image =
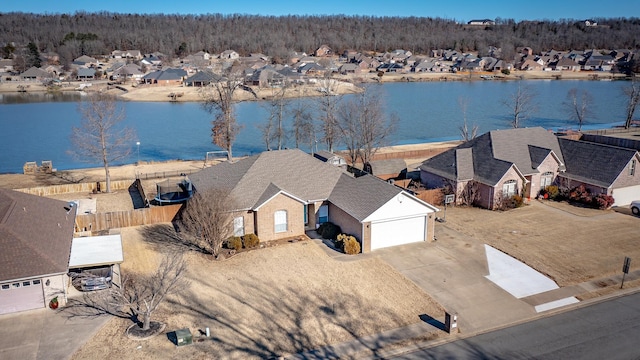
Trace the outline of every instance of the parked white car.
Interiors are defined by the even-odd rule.
[[[640,200],[636,200],[631,202],[630,207],[633,214],[637,216],[640,216]]]

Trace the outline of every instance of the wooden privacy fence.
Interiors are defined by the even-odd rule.
[[[16,190],[24,193],[42,196],[48,196],[67,193],[88,192],[93,192],[98,190],[98,182],[93,182],[91,183],[81,183],[56,185],[17,189]],[[111,181],[111,190],[127,190],[132,183],[132,180]],[[102,190],[106,189],[106,182],[99,182],[101,191]]]
[[[90,214],[82,214],[76,216],[76,232],[110,230],[108,229],[144,225],[149,225],[158,223],[169,222],[173,221],[183,204],[175,204],[171,205],[161,206],[124,211]]]

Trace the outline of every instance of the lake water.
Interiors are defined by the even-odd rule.
[[[461,96],[468,99],[467,121],[478,125],[480,134],[490,130],[510,128],[509,111],[502,103],[516,90],[518,82],[476,81],[472,82],[441,82],[395,83],[376,85],[383,93],[387,112],[397,114],[399,118],[398,128],[389,145],[417,143],[461,139],[458,128],[463,120],[458,100]],[[66,153],[70,147],[69,137],[72,126],[79,126],[81,118],[76,108],[82,94],[75,93],[62,96],[30,94],[0,94],[0,173],[21,172],[23,164],[28,161],[51,160],[58,170],[99,166],[101,164],[80,162]],[[137,129],[140,161],[159,161],[173,159],[203,159],[207,151],[220,150],[210,142],[210,116],[196,103],[126,102],[126,125]],[[522,126],[540,126],[551,129],[571,127],[577,128],[575,121],[571,120],[563,104],[570,88],[586,89],[593,97],[592,113],[583,129],[607,127],[623,123],[625,101],[622,90],[628,83],[621,81],[539,81],[522,81],[535,95],[536,110]],[[239,156],[257,153],[265,149],[258,125],[267,119],[267,111],[260,102],[244,102],[236,105],[238,121],[242,128],[234,145],[234,155]],[[137,159],[137,147],[134,141],[130,158],[123,163],[134,163]],[[313,107],[313,99],[302,99],[309,107]]]

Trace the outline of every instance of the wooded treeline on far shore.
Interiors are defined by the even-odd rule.
[[[537,52],[549,50],[620,49],[636,49],[640,47],[640,18],[598,18],[589,20],[527,21],[516,22],[511,19],[496,19],[489,25],[473,25],[461,24],[452,19],[412,17],[382,17],[331,15],[323,16],[273,16],[208,14],[204,15],[126,14],[104,12],[96,13],[77,12],[73,14],[0,13],[0,47],[13,43],[19,47],[34,42],[41,52],[57,52],[63,64],[81,55],[109,54],[114,49],[138,49],[143,53],[160,52],[170,57],[177,57],[203,50],[216,54],[231,48],[243,56],[252,53],[262,53],[270,56],[277,62],[286,61],[292,50],[310,53],[325,43],[338,54],[347,49],[382,52],[403,49],[419,54],[425,54],[434,49],[452,49],[465,52],[470,51],[487,52],[490,46],[502,48],[502,58],[512,58],[516,48],[527,46]]]

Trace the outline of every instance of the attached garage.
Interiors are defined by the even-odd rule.
[[[618,206],[629,205],[632,201],[636,200],[640,200],[640,185],[631,186],[627,187],[613,189],[612,194],[614,198],[615,202],[614,201],[614,206]]]
[[[333,193],[329,199],[331,206],[329,213],[329,220],[341,227],[342,231],[356,236],[361,243],[361,248],[364,253],[383,248],[418,242],[429,241],[434,238],[433,231],[435,218],[434,214],[439,209],[413,196],[402,189],[372,176],[366,175],[350,181]]]
[[[0,285],[0,314],[5,314],[41,308],[45,307],[44,291],[43,293],[42,281],[39,279],[16,281],[9,283],[4,283]]]
[[[45,308],[53,298],[57,298],[59,305],[64,306],[66,299],[66,273],[67,275],[75,222],[75,204],[0,188],[0,242],[3,254],[0,264],[0,315],[27,310]]]
[[[427,215],[423,215],[415,217],[377,222],[371,223],[371,250],[416,242],[425,241],[427,232]]]

